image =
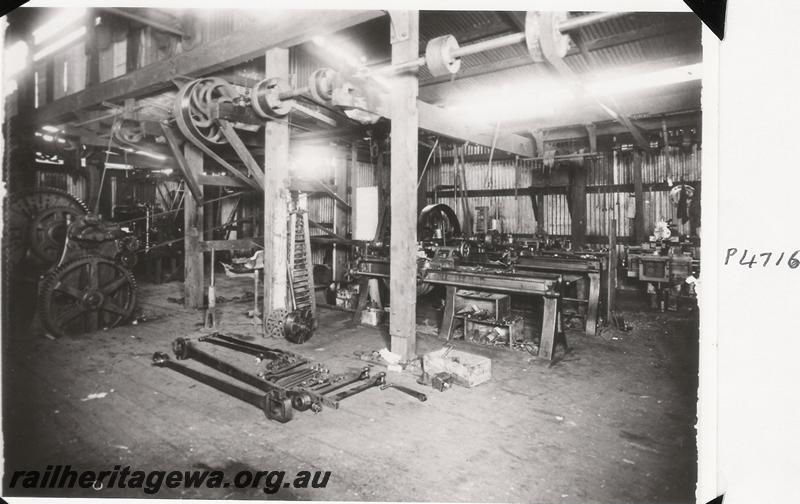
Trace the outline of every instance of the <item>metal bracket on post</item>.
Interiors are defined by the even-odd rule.
[[[589,123],[585,125],[587,131],[589,142],[589,152],[593,153],[597,152],[597,126],[593,123]]]
[[[408,40],[410,35],[409,25],[410,19],[410,12],[406,10],[389,10],[390,22],[390,41],[392,44]]]
[[[544,131],[540,129],[531,129],[530,132],[534,140],[535,150],[535,155],[540,157],[544,155]]]

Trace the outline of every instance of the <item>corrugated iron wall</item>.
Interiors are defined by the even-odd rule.
[[[468,196],[469,206],[474,217],[475,207],[489,206],[491,216],[498,214],[505,232],[525,234],[535,234],[537,226],[528,189],[532,184],[534,174],[540,175],[545,172],[540,161],[516,161],[510,158],[492,162],[491,168],[488,161],[466,162],[466,190],[506,190],[503,196]],[[587,172],[587,237],[607,237],[612,216],[617,219],[617,236],[632,236],[632,216],[635,212],[633,193],[633,152],[615,150],[595,159]],[[644,155],[642,161],[642,181],[644,188],[645,229],[649,233],[658,220],[673,219],[681,233],[689,233],[688,224],[682,224],[677,216],[677,209],[670,199],[668,187],[665,183],[668,177],[668,165],[674,185],[683,182],[694,185],[701,180],[700,150],[695,146],[688,152],[676,147],[671,149],[668,157],[661,152]],[[571,220],[568,208],[566,189],[561,182],[554,182],[551,187],[536,185],[545,188],[542,229],[549,235],[566,236],[571,235]],[[452,206],[463,221],[463,208],[456,206],[449,188],[455,183],[455,169],[451,158],[446,152],[441,162],[436,158],[429,167],[426,183],[428,202],[441,202]],[[466,156],[487,154],[487,148],[471,147],[465,152]],[[447,197],[438,196],[442,191]]]
[[[37,174],[37,181],[36,188],[46,187],[60,189],[66,191],[70,194],[86,202],[88,200],[87,195],[87,186],[85,178],[76,174],[62,171],[50,171],[40,170]]]

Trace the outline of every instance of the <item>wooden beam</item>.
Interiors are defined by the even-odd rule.
[[[264,294],[263,315],[265,320],[276,310],[287,310],[287,231],[288,211],[287,207],[288,195],[287,189],[289,174],[289,125],[282,121],[268,121],[265,126],[264,215]],[[289,50],[281,48],[274,48],[267,51],[265,58],[266,71],[270,76],[289,80]]]
[[[419,128],[447,137],[485,146],[492,147],[495,131],[494,125],[472,124],[465,123],[461,114],[420,101],[417,104],[419,120]],[[496,141],[496,149],[518,155],[522,157],[533,157],[535,152],[531,139],[515,134],[501,131]]]
[[[179,36],[179,37],[184,35],[182,30],[173,26],[151,19],[145,16],[142,16],[130,11],[118,8],[110,7],[101,7],[100,9],[119,16],[136,21],[146,26],[150,26],[160,31]]]
[[[391,96],[391,234],[390,263],[391,274],[390,279],[391,311],[390,322],[391,351],[400,355],[403,362],[416,357],[417,223],[417,184],[418,130],[422,113],[418,99],[418,79],[416,70],[396,75]],[[417,57],[419,50],[419,11],[391,11],[392,63],[400,63]]]
[[[264,187],[264,176],[263,171],[239,136],[235,131],[232,125],[226,119],[217,119],[217,123],[221,131],[227,140],[229,144],[234,150],[245,165],[249,173],[262,190]]]
[[[190,166],[180,149],[176,135],[168,123],[165,121],[159,123],[167,143],[171,150],[177,165],[192,196],[197,204],[202,205],[203,199],[203,188],[199,183],[195,172]],[[201,168],[200,173],[203,173]]]
[[[184,306],[195,309],[203,307],[204,281],[204,261],[200,243],[202,239],[203,223],[203,207],[198,205],[191,192],[185,194],[184,203],[184,227],[185,231],[184,248]],[[196,175],[203,171],[203,155],[197,148],[187,142],[184,146],[184,156],[186,160],[188,169]],[[202,185],[199,192],[202,198]]]
[[[239,179],[231,176],[215,175],[199,175],[197,178],[198,183],[202,185],[236,187],[252,189],[252,186],[243,182]]]
[[[115,102],[128,97],[137,97],[155,93],[174,87],[171,81],[176,75],[197,76],[207,75],[249,60],[261,54],[267,49],[275,47],[289,47],[309,40],[316,35],[337,31],[383,15],[382,11],[372,10],[299,10],[295,11],[274,11],[274,19],[255,28],[237,33],[196,47],[165,60],[157,62],[139,70],[104,82],[47,104],[37,109],[34,119],[36,124],[59,123],[69,119],[77,110],[95,107],[106,101]]]
[[[207,240],[199,243],[199,247],[202,252],[208,252],[212,250],[219,251],[223,250],[232,251],[238,251],[256,249],[262,248],[262,245],[258,242],[256,238],[243,238],[245,239],[225,240]]]
[[[700,110],[687,110],[668,113],[656,113],[651,116],[643,117],[637,116],[637,126],[646,131],[656,130],[664,120],[669,128],[694,126],[699,127],[702,118]],[[583,138],[587,136],[586,125],[576,123],[545,130],[549,141],[559,141]],[[628,131],[625,127],[617,122],[607,120],[592,124],[596,127],[596,136],[618,135]]]

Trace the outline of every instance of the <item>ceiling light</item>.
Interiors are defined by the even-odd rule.
[[[113,163],[107,163],[109,162],[105,163],[105,167],[108,169],[128,170],[132,170],[134,167],[131,165],[127,164]]]
[[[60,129],[56,127],[49,125],[44,125],[40,128],[43,130],[49,133],[56,133],[60,131]]]
[[[156,154],[149,152],[141,150],[137,150],[136,153],[144,156],[159,160],[163,160],[162,161],[167,159],[167,157],[159,154]]]

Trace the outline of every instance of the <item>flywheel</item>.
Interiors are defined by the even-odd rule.
[[[48,273],[42,285],[39,297],[39,311],[42,322],[53,336],[75,335],[106,328],[114,327],[126,322],[132,316],[136,303],[136,281],[128,269],[112,260],[101,256],[88,256],[64,264]]]

